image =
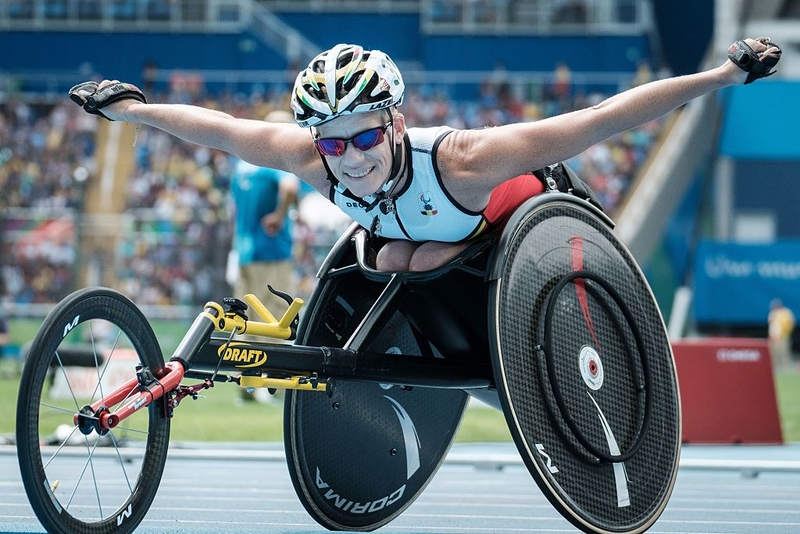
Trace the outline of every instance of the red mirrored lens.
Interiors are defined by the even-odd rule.
[[[365,151],[374,147],[383,142],[384,138],[383,127],[380,127],[360,133],[352,138],[352,142],[355,147],[362,151]]]
[[[388,124],[364,131],[349,139],[321,138],[315,141],[320,153],[326,156],[342,156],[345,151],[347,143],[351,143],[357,148],[362,151],[368,150],[382,143],[385,140],[384,131],[390,124]]]
[[[336,139],[318,139],[316,142],[318,148],[321,153],[326,156],[340,156],[344,154],[346,143],[344,140]]]

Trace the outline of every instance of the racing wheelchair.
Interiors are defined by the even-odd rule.
[[[612,233],[613,222],[587,200],[554,190],[528,200],[516,210],[500,234],[483,237],[441,268],[423,273],[386,273],[370,267],[371,237],[356,224],[336,242],[319,271],[319,282],[300,320],[301,301],[295,298],[284,316],[276,319],[253,295],[206,304],[166,364],[150,323],[129,298],[107,288],[88,288],[75,292],[53,308],[36,336],[23,371],[17,411],[18,456],[25,489],[41,524],[51,533],[129,533],[142,521],[154,499],[168,454],[170,422],[182,400],[219,383],[284,389],[284,442],[289,473],[298,498],[312,518],[329,530],[372,531],[395,519],[419,496],[444,460],[471,394],[502,410],[522,460],[547,499],[572,525],[587,533],[642,533],[651,527],[665,509],[675,483],[680,452],[680,410],[676,372],[662,317],[646,280],[629,252]],[[109,385],[111,373],[122,369],[121,385]]]

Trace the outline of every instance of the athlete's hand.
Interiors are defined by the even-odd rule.
[[[132,103],[147,103],[145,96],[136,86],[116,80],[105,80],[99,83],[92,81],[86,82],[73,86],[69,92],[69,98],[89,113],[101,116],[109,120],[126,120],[125,111]]]

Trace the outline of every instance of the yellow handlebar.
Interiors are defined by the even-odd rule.
[[[279,321],[277,320],[261,301],[253,294],[248,294],[243,297],[246,302],[258,315],[261,321],[246,319],[234,312],[224,312],[222,306],[215,302],[208,302],[205,307],[217,310],[217,318],[209,316],[214,322],[217,331],[231,332],[235,329],[238,334],[248,334],[286,340],[292,337],[291,325],[299,313],[304,303],[303,299],[295,298]]]

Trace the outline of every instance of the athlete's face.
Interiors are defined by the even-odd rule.
[[[380,111],[341,116],[316,128],[317,148],[326,159],[328,166],[335,177],[356,196],[363,197],[378,192],[391,173],[395,145],[403,142],[404,120],[402,115],[396,113],[390,121],[388,112]]]

